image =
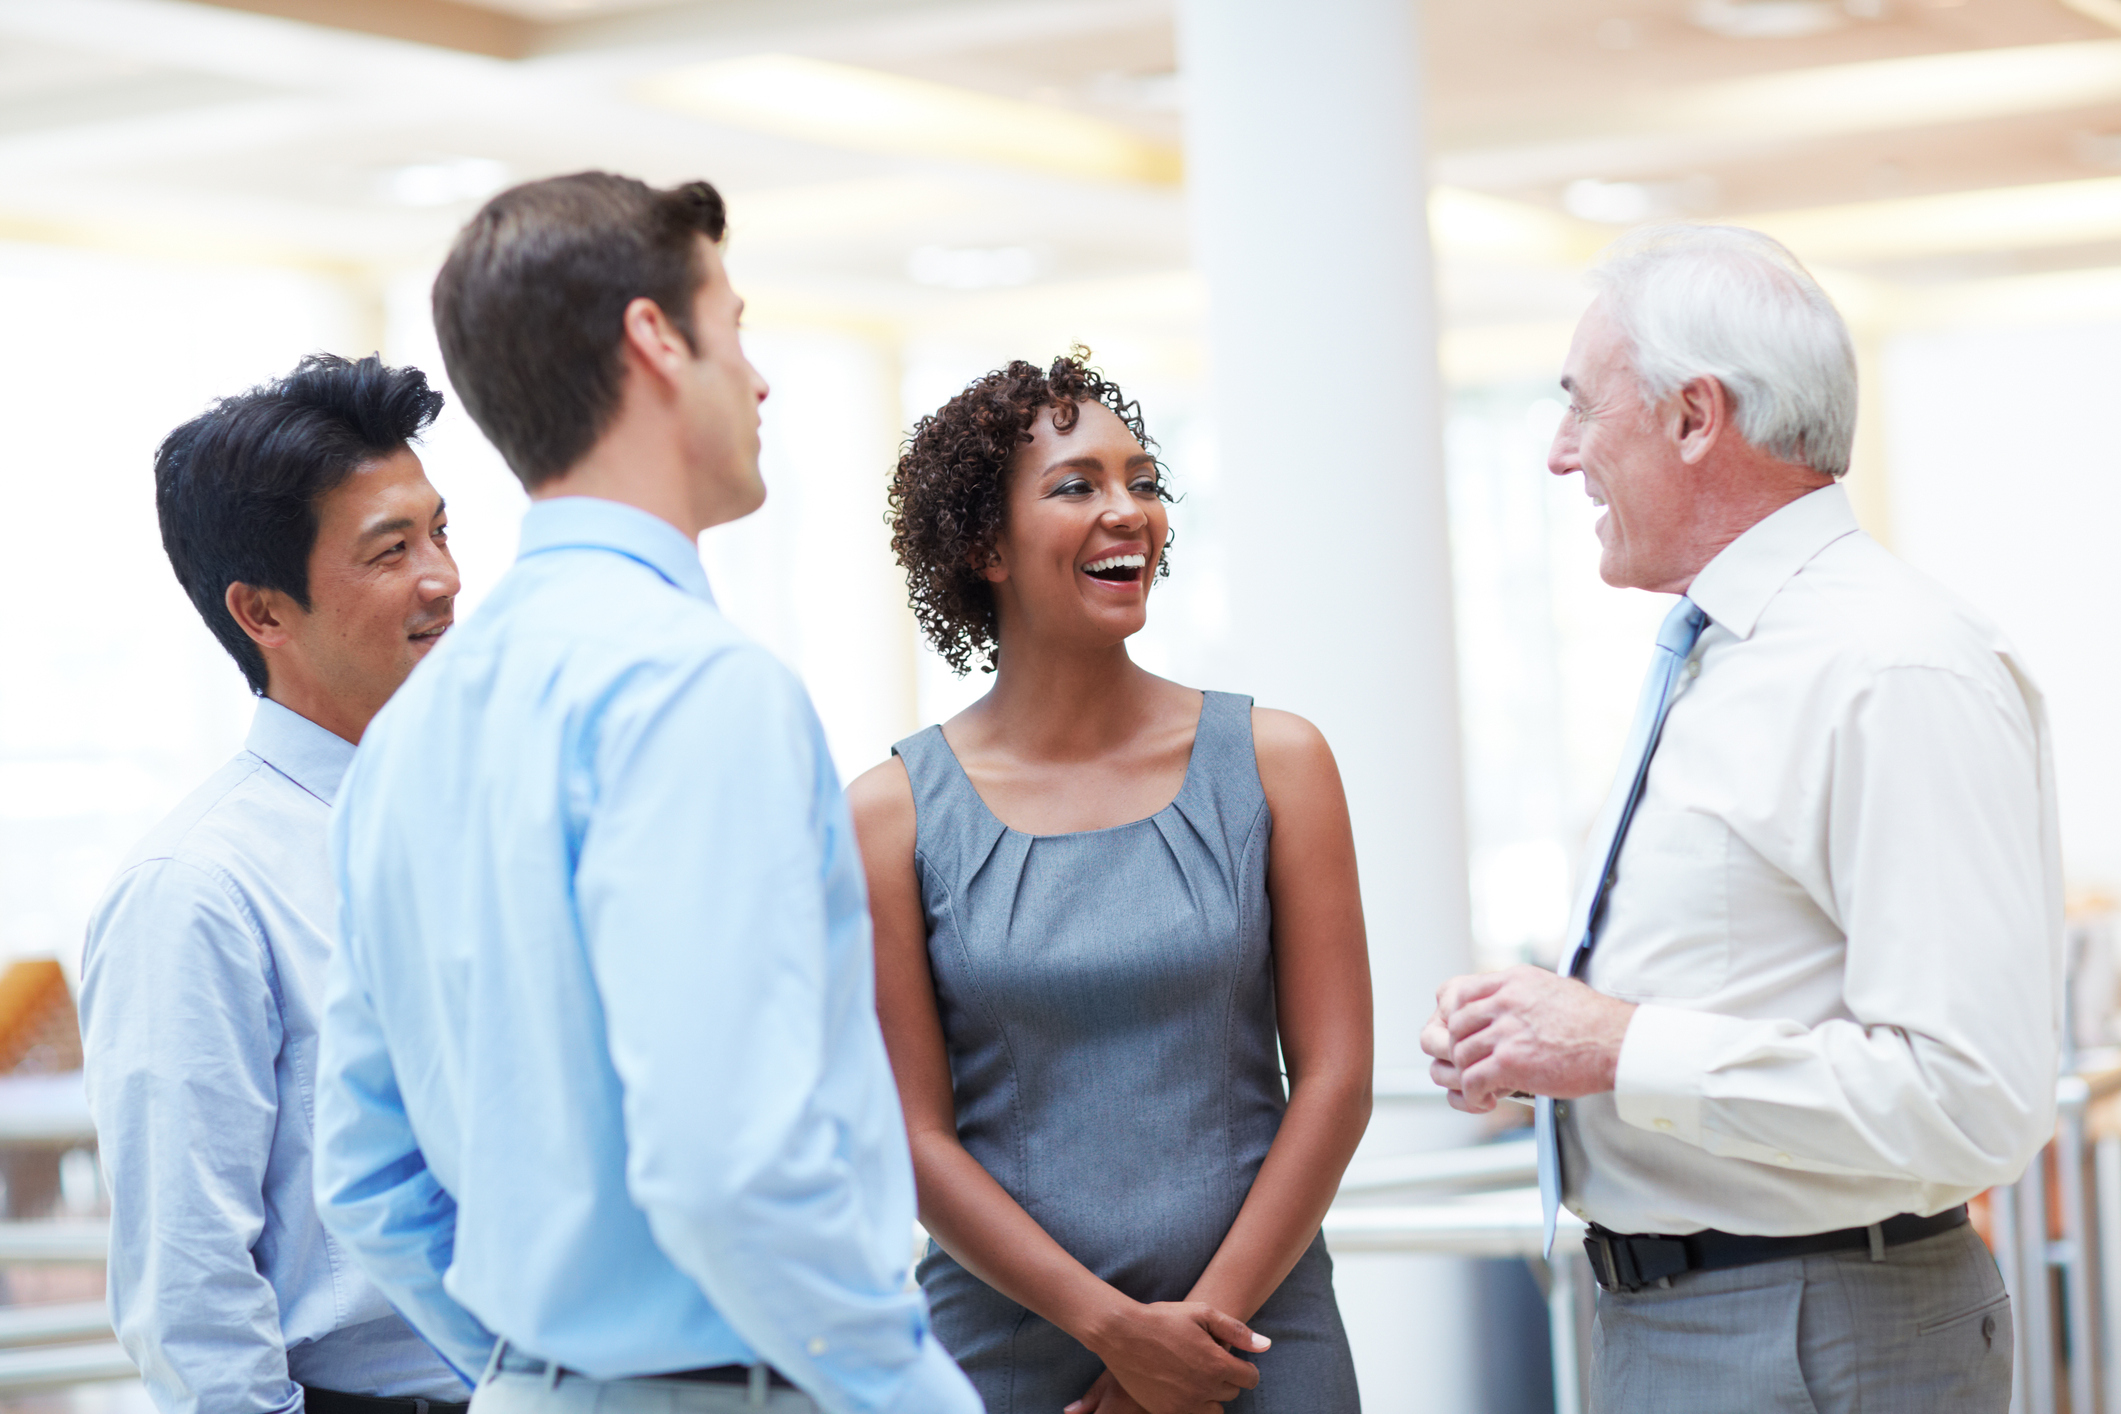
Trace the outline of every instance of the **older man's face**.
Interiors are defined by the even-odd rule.
[[[1665,417],[1643,405],[1625,339],[1599,300],[1587,312],[1576,330],[1561,382],[1570,399],[1550,449],[1548,467],[1556,476],[1582,472],[1587,494],[1606,510],[1595,526],[1602,545],[1601,576],[1609,585],[1682,593],[1698,566],[1692,563],[1689,512],[1694,483]]]

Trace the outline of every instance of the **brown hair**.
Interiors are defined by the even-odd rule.
[[[910,604],[930,645],[960,676],[974,665],[993,672],[997,647],[993,587],[978,568],[989,563],[1004,523],[1008,468],[1018,448],[1031,442],[1039,412],[1051,405],[1057,430],[1073,429],[1084,403],[1102,404],[1116,414],[1144,449],[1153,453],[1157,445],[1146,433],[1138,405],[1087,363],[1090,351],[1078,345],[1044,370],[1019,359],[974,381],[934,413],[918,420],[897,464],[888,496],[893,551],[907,572]],[[1163,466],[1158,461],[1158,494],[1168,501]],[[1168,542],[1157,576],[1169,574]]]
[[[660,191],[634,179],[601,172],[585,172],[512,187],[491,199],[460,233],[433,287],[433,311],[445,368],[467,411],[527,489],[534,489],[578,461],[603,433],[618,406],[623,370],[622,313],[635,298],[651,298],[697,352],[691,305],[705,276],[697,240],[721,241],[727,223],[722,197],[703,180]]]

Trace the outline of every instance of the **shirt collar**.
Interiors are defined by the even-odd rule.
[[[245,748],[327,805],[331,805],[355,750],[355,745],[269,698],[260,698]]]
[[[1723,549],[1698,573],[1686,595],[1719,625],[1742,639],[1749,637],[1770,600],[1805,565],[1830,544],[1859,529],[1844,488],[1837,482],[1793,500],[1750,527]]]
[[[523,519],[518,559],[559,549],[593,548],[616,552],[643,564],[677,588],[711,604],[715,602],[695,542],[660,517],[626,503],[584,496],[569,496],[533,501]]]

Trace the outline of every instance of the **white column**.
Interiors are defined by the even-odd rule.
[[[1417,1038],[1439,982],[1471,965],[1454,643],[1439,416],[1435,306],[1428,239],[1419,12],[1414,0],[1184,0],[1180,26],[1194,251],[1209,284],[1217,467],[1212,490],[1215,539],[1227,585],[1230,631],[1222,648],[1203,654],[1201,680],[1307,716],[1324,731],[1340,762],[1355,825],[1376,989],[1380,1069],[1422,1067]],[[1474,1407],[1464,1269],[1441,1259],[1354,1255],[1341,1261],[1339,1288],[1371,1414]],[[1431,1145],[1465,1132],[1429,1106],[1381,1103],[1366,1152]],[[1488,1332],[1482,1348],[1505,1348],[1524,1333]]]

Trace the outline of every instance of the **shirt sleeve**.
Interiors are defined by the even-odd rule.
[[[280,1108],[275,1065],[283,1034],[268,952],[247,911],[220,875],[165,857],[136,865],[116,882],[91,919],[83,957],[81,1007],[87,1090],[111,1203],[108,1297],[116,1334],[162,1414],[300,1410],[301,1392],[288,1375],[277,1296],[252,1255],[265,1226],[264,1178]]]
[[[1616,1087],[1617,1112],[1626,1123],[1678,1137],[1710,1152],[1816,1172],[1902,1177],[1950,1187],[1979,1188],[2014,1181],[2052,1133],[2060,1014],[2061,910],[2051,777],[2037,700],[1943,668],[1901,668],[1880,672],[1849,706],[1835,730],[1823,819],[1832,911],[1845,932],[1845,1017],[1809,1027],[1645,1004],[1635,1012],[1622,1047]]]
[[[577,896],[615,1068],[623,1087],[629,1188],[662,1248],[751,1347],[832,1411],[977,1412],[978,1397],[927,1329],[923,1298],[906,1280],[912,1217],[910,1164],[875,1015],[865,907],[844,805],[801,686],[761,649],[727,652],[626,708],[605,730],[597,751],[597,800],[577,863]],[[838,934],[827,899],[838,889],[846,918]],[[899,1166],[877,1184],[877,1153]]]
[[[316,1097],[314,1180],[320,1220],[353,1251],[370,1280],[466,1383],[475,1382],[492,1352],[495,1337],[442,1286],[454,1251],[456,1203],[430,1170],[413,1134],[383,1034],[357,966],[356,919],[347,904],[343,837],[335,817],[331,848],[340,897],[340,944],[334,951],[328,976]]]

